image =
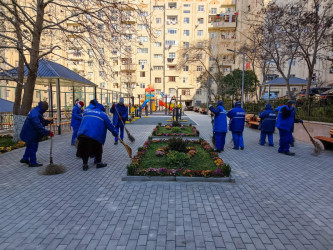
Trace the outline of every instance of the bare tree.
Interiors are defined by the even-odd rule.
[[[120,49],[123,40],[133,40],[136,28],[128,20],[135,18],[143,23],[146,22],[146,17],[136,17],[136,13],[142,13],[138,6],[133,2],[116,2],[112,0],[73,1],[57,0],[22,1],[12,0],[0,0],[0,18],[4,24],[0,29],[0,39],[1,37],[0,49],[12,49],[17,51],[19,60],[17,72],[17,76],[11,76],[12,80],[17,81],[17,89],[15,97],[15,102],[13,111],[14,115],[14,127],[15,125],[15,116],[24,116],[20,120],[24,120],[31,108],[37,75],[39,60],[51,54],[57,54],[57,51],[66,49],[66,45],[73,44],[81,48],[82,52],[88,53],[99,62],[101,67],[108,67],[107,72],[112,72],[112,68],[106,55],[105,47],[110,50],[115,49]],[[11,66],[5,57],[1,56],[2,65]],[[24,85],[24,66],[27,70],[27,78]],[[21,101],[22,88],[24,88],[24,93]],[[106,75],[104,77],[112,77],[112,74]],[[75,23],[75,25],[69,26],[70,22]],[[46,42],[42,42],[42,38],[46,38]]]
[[[315,0],[303,1],[299,0],[288,4],[285,10],[285,15],[287,17],[285,24],[281,28],[286,38],[299,48],[299,55],[305,61],[308,71],[308,80],[306,94],[306,98],[309,99],[310,88],[315,67],[316,62],[320,60],[328,60],[327,53],[332,50],[332,45],[333,5],[333,1],[319,0]]]
[[[194,67],[198,66],[203,68],[199,77],[201,87],[207,89],[209,101],[212,101],[213,96],[215,100],[224,96],[228,92],[222,81],[224,74],[225,60],[234,61],[234,58],[227,59],[218,44],[211,41],[200,41],[198,42],[193,42],[192,45],[187,48],[183,48],[180,50],[181,58],[178,62],[178,68],[182,68],[185,66],[190,66]],[[216,85],[217,93],[214,93],[214,84]]]

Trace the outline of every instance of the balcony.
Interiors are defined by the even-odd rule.
[[[175,58],[167,58],[167,63],[173,63]]]
[[[120,71],[125,72],[133,72],[137,70],[137,66],[135,65],[121,65]]]
[[[222,21],[218,22],[212,22],[208,24],[208,29],[211,30],[217,30],[225,28],[235,28],[237,27],[237,23],[235,22],[229,22]]]

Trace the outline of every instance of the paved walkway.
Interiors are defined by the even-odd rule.
[[[91,168],[85,173],[81,168],[81,161],[75,157],[75,148],[70,146],[70,134],[55,137],[54,161],[65,165],[68,169],[65,174],[54,176],[39,176],[36,169],[31,169],[18,162],[25,148],[0,155],[0,249],[172,249],[333,249],[333,153],[327,151],[316,157],[311,155],[312,145],[297,141],[294,149],[295,157],[278,154],[276,148],[258,145],[259,131],[246,128],[244,133],[245,137],[245,151],[232,150],[228,133],[225,151],[220,154],[232,167],[237,183],[185,183],[163,182],[122,182],[120,177],[126,174],[125,167],[130,161],[122,145],[113,146],[113,139],[109,136],[104,147],[104,159],[109,165],[104,169],[97,169],[90,163]],[[136,141],[131,148],[136,149],[143,144],[156,125],[130,124],[127,128],[135,134]],[[188,117],[196,123],[204,139],[210,140],[211,130],[210,117],[189,112]],[[41,142],[38,154],[39,162],[47,164],[49,155],[49,141]],[[275,145],[279,136],[274,135]]]

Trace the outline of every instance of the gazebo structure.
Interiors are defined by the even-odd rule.
[[[286,82],[284,78],[280,77],[266,82],[261,85],[266,88],[267,87],[269,88],[268,92],[269,94],[272,92],[277,92],[276,95],[280,97],[283,96],[283,91],[287,92],[286,91]],[[295,91],[298,90],[304,89],[307,85],[308,81],[305,79],[303,79],[295,77],[291,77],[289,80],[289,84]],[[274,87],[274,91],[270,89]]]
[[[39,60],[39,65],[37,74],[36,85],[43,85],[49,87],[49,103],[51,107],[53,107],[53,101],[52,86],[56,86],[57,116],[57,121],[58,133],[61,134],[61,105],[60,86],[67,87],[73,87],[73,102],[74,100],[74,87],[94,87],[94,95],[96,99],[96,89],[97,85],[73,71],[57,63],[45,59]],[[1,72],[0,73],[0,80],[14,80],[17,76],[17,68],[13,68],[13,69]],[[28,70],[26,65],[24,71],[25,81],[28,74]],[[52,114],[52,108],[51,112]]]

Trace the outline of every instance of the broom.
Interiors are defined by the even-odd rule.
[[[303,126],[305,130],[309,136],[310,139],[314,147],[314,153],[315,155],[319,155],[321,153],[322,149],[319,143],[315,141],[312,137],[303,123],[301,123]]]
[[[215,145],[216,142],[215,139],[215,134],[213,130],[212,143],[215,148],[216,143]],[[213,113],[211,113],[211,122],[213,128],[214,122]]]
[[[132,158],[132,149],[125,143],[124,143],[123,139],[122,141],[118,135],[118,140],[123,144],[130,158]]]
[[[48,164],[45,168],[41,170],[40,174],[45,175],[55,175],[64,173],[66,170],[64,166],[62,165],[58,165],[53,163],[52,149],[53,145],[53,137],[51,137],[50,148],[50,164]]]
[[[121,120],[122,123],[127,134],[128,138],[131,142],[134,142],[135,140],[135,138],[133,137],[125,126],[124,122]],[[118,115],[118,117],[120,117],[119,113],[116,107],[115,108],[115,109]]]

